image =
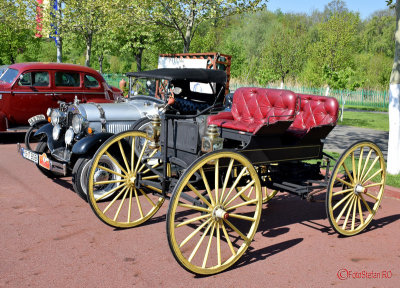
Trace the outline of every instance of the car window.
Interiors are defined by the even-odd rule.
[[[1,74],[0,80],[1,80],[8,83],[12,83],[18,74],[18,70],[17,70],[10,68],[2,75]]]
[[[98,81],[93,77],[89,75],[85,75],[84,79],[84,83],[85,87],[90,88],[99,87],[100,85]]]
[[[55,86],[74,87],[80,87],[80,74],[76,72],[56,72],[55,75]]]
[[[22,86],[33,86],[40,87],[49,86],[49,73],[44,71],[39,71],[41,72],[30,72],[23,74],[19,81],[19,85]]]

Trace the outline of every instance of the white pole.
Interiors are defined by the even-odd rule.
[[[399,103],[400,95],[400,84],[391,84],[389,94],[389,137],[388,148],[387,171],[389,173],[395,175],[400,173],[400,119],[400,107]]]

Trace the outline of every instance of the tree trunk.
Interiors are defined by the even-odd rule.
[[[192,34],[194,23],[195,15],[195,11],[194,9],[196,5],[196,3],[197,2],[193,1],[192,6],[189,17],[185,35],[184,39],[184,48],[183,52],[185,53],[189,53],[190,49],[191,40],[193,35]]]
[[[400,106],[399,102],[400,98],[400,22],[400,0],[397,0],[395,5],[396,15],[395,49],[395,53],[394,62],[390,79],[389,104],[389,138],[388,149],[387,168],[387,172],[394,175],[400,174]]]
[[[60,36],[61,34],[61,23],[62,19],[61,10],[61,2],[63,1],[59,1],[57,2],[56,21],[56,43],[57,57],[57,61],[58,63],[62,63],[62,37]]]
[[[58,35],[60,34],[56,34],[59,36],[56,36],[56,42],[57,58],[57,63],[62,63],[62,38]]]
[[[99,64],[100,75],[101,74],[103,74],[103,61],[104,57],[103,53],[101,53],[98,58]]]
[[[138,48],[138,52],[135,55],[136,62],[137,66],[137,72],[141,72],[142,70],[142,56],[144,48]]]
[[[9,52],[10,60],[11,64],[15,64],[15,59],[14,54],[13,54],[15,50],[13,50],[13,48],[10,44],[9,47],[10,45],[9,50],[10,48]]]
[[[93,35],[90,31],[86,36],[86,51],[85,62],[85,66],[90,67],[91,53],[92,43],[92,39]]]

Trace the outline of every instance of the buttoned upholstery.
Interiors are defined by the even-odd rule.
[[[248,132],[255,134],[264,126],[272,124],[278,121],[293,119],[296,111],[296,100],[297,96],[291,91],[286,90],[248,87],[243,87],[236,90],[233,97],[231,112],[223,112],[208,117],[208,125],[213,124],[221,127]]]
[[[287,131],[291,134],[298,137],[302,137],[309,132],[311,128],[316,127],[327,125],[335,126],[338,116],[338,110],[339,106],[338,102],[335,98],[329,97],[301,94],[297,94],[300,98],[300,108],[292,124]]]

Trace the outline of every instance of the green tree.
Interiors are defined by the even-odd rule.
[[[320,75],[320,81],[325,78],[338,73],[354,66],[354,56],[358,49],[358,29],[360,20],[358,15],[347,11],[339,13],[333,13],[327,21],[317,24],[317,31],[316,42],[312,43],[308,51],[308,64],[305,68],[310,70],[307,73]],[[312,79],[313,83],[318,82],[318,80]],[[330,78],[331,82],[335,78]]]
[[[210,19],[224,18],[236,14],[244,13],[250,11],[254,11],[265,6],[264,1],[260,0],[244,0],[240,1],[232,0],[148,0],[142,2],[141,5],[147,11],[146,20],[154,23],[161,27],[165,27],[175,29],[179,34],[184,44],[183,52],[186,53],[190,51],[191,42],[200,24]],[[145,2],[147,2],[147,6],[143,6]]]
[[[34,37],[35,33],[35,23],[36,7],[34,2],[27,0],[4,0],[0,6],[0,56],[5,63],[15,63],[17,56],[26,50],[27,46],[38,43],[38,40]]]
[[[94,37],[100,31],[105,28],[108,16],[112,17],[105,8],[104,2],[100,0],[65,0],[65,6],[63,18],[63,32],[68,33],[73,33],[85,41],[86,50],[85,55],[85,65],[90,67],[92,46]]]
[[[272,71],[272,81],[276,77],[284,83],[287,76],[290,75],[295,76],[300,72],[304,64],[305,60],[304,54],[306,41],[304,36],[306,31],[306,26],[295,18],[286,16],[283,22],[278,23],[264,48],[264,60],[267,70]]]
[[[145,21],[149,11],[146,9],[150,8],[144,2],[136,0],[118,0],[111,3],[105,4],[109,13],[113,16],[108,19],[108,27],[111,28],[104,32],[111,41],[115,51],[128,55],[133,58],[136,63],[136,71],[142,71],[142,65],[143,51],[151,46],[164,39],[163,35],[168,34],[169,31],[164,29],[160,30],[153,22]]]
[[[395,12],[391,9],[375,12],[371,18],[367,20],[365,24],[361,35],[363,48],[367,52],[377,54],[381,54],[385,55],[389,57],[394,57],[393,43],[394,41],[394,33],[396,26],[395,16]]]

